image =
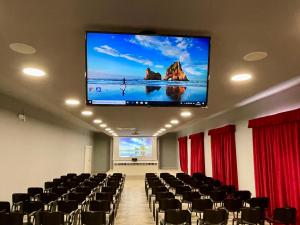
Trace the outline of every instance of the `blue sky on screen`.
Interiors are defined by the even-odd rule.
[[[120,151],[125,150],[131,150],[140,149],[141,146],[144,145],[146,149],[147,150],[152,151],[152,138],[146,137],[133,138],[129,137],[121,137],[119,140],[119,147]]]
[[[206,80],[208,70],[209,42],[209,38],[194,38],[158,36],[150,36],[127,34],[87,33],[87,54],[88,78],[108,79],[117,80],[125,78],[128,80],[133,79],[144,79],[146,68],[148,67],[153,71],[161,73],[164,77],[167,68],[174,62],[179,60],[182,64],[183,70],[187,75],[190,80]]]

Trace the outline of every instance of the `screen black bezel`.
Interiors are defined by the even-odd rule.
[[[117,106],[118,107],[122,106],[127,107],[181,107],[190,107],[203,108],[207,108],[208,98],[209,83],[210,75],[210,69],[211,47],[211,38],[210,36],[200,35],[186,35],[166,34],[162,34],[154,32],[124,32],[102,31],[93,31],[87,30],[85,33],[85,82],[86,94],[85,98],[87,107],[88,106],[105,106],[113,107]],[[169,103],[163,104],[138,104],[134,105],[120,104],[97,104],[89,103],[88,96],[88,83],[87,62],[87,34],[90,33],[95,33],[116,34],[130,34],[135,35],[156,36],[161,36],[178,37],[205,38],[209,39],[209,46],[208,54],[209,52],[208,63],[207,85],[206,94],[205,105],[180,104],[180,102]]]

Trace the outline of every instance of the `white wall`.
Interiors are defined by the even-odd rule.
[[[26,122],[20,121],[17,117],[17,113],[13,111],[0,108],[0,178],[1,182],[0,189],[0,201],[11,201],[11,197],[12,193],[21,192],[27,192],[27,187],[38,186],[43,186],[45,181],[49,181],[56,177],[71,172],[79,173],[83,172],[84,162],[84,146],[91,143],[91,139],[90,134],[86,131],[81,131],[68,128],[65,126],[60,126],[56,123],[35,119],[29,115]],[[15,101],[14,105],[18,105]],[[44,114],[45,118],[48,115]]]

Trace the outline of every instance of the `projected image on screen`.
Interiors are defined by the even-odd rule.
[[[119,157],[152,157],[152,138],[150,137],[121,137],[119,140]]]

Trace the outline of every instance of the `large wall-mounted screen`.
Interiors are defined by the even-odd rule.
[[[155,137],[114,137],[113,142],[113,160],[122,161],[132,160],[132,158],[136,158],[139,160],[144,160],[148,161],[157,160],[157,138]]]
[[[155,35],[145,35],[120,33],[86,32],[86,78],[87,104],[92,105],[157,106],[192,106],[205,107],[207,103],[209,66],[210,37],[175,36]]]

